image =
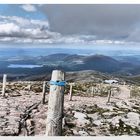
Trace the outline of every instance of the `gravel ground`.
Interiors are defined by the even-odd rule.
[[[107,97],[95,96],[89,97],[77,96],[73,96],[71,101],[68,100],[68,95],[65,95],[64,100],[64,110],[63,127],[63,131],[62,135],[67,136],[107,136],[130,135],[140,135],[140,101],[137,99],[130,99],[130,92],[127,86],[122,86],[119,95],[111,97],[111,101],[107,105]],[[0,95],[0,136],[26,136],[45,135],[46,127],[46,123],[48,102],[48,93],[46,99],[46,103],[42,105],[41,101],[42,95],[40,86],[36,85],[32,91],[25,90],[26,86],[22,87],[16,84],[17,90],[10,91],[7,93],[5,98]]]

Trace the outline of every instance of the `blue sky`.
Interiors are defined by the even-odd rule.
[[[9,4],[0,4],[0,15],[11,16],[17,16],[25,18],[38,19],[45,19],[43,20],[47,19],[46,13],[45,15],[43,12],[39,11],[37,7],[39,6],[35,5],[33,6],[36,7],[36,11],[31,12],[25,11],[22,7],[22,5],[18,4],[20,5],[11,4],[13,5]]]

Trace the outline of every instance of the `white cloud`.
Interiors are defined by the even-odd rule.
[[[9,23],[14,23],[21,27],[25,28],[26,27],[30,27],[31,29],[31,27],[35,28],[35,26],[38,27],[38,26],[41,27],[49,28],[49,24],[47,20],[40,20],[28,19],[20,17],[14,16],[4,16],[0,15],[0,24],[2,24],[6,23],[4,24]]]
[[[8,23],[4,24],[0,24],[0,35],[4,35],[2,36],[7,35],[11,35],[11,34],[20,32],[20,27],[19,27],[13,23]]]
[[[27,19],[19,17],[13,16],[0,16],[0,36],[3,37],[9,37],[13,38],[14,37],[21,38],[25,37],[23,38],[48,38],[48,36],[52,36],[52,33],[47,29],[49,29],[49,25],[47,20],[39,20]]]
[[[26,5],[22,5],[21,8],[26,11],[29,12],[33,12],[37,11],[36,7],[30,4],[24,4]]]
[[[47,20],[38,20],[28,19],[20,17],[14,16],[1,16],[0,14],[0,42],[5,42],[24,43],[49,43],[47,44],[56,43],[70,43],[89,44],[123,44],[126,42],[114,40],[116,41],[110,40],[97,40],[95,35],[63,35],[57,32],[54,32],[50,31],[49,26],[49,24]]]

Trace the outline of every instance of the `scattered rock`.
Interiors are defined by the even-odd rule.
[[[96,120],[92,122],[94,123],[93,124],[97,126],[103,125],[102,124],[101,120]]]
[[[110,119],[106,120],[109,122],[113,125],[115,126],[120,123],[119,122],[119,120],[123,117],[119,116],[115,116],[117,117],[114,117]]]
[[[83,120],[83,119],[87,118],[87,115],[83,113],[79,112],[73,112],[75,113],[74,116],[75,118]]]
[[[104,118],[108,119],[113,117],[117,115],[119,113],[115,112],[106,112],[102,114],[104,117]]]
[[[75,112],[74,117],[77,118],[76,122],[77,126],[82,127],[86,125],[90,124],[90,121],[86,119],[87,117],[87,115],[80,112]]]
[[[34,114],[38,112],[38,110],[37,109],[33,109],[32,112],[32,114]]]
[[[31,89],[31,85],[27,85],[24,89],[25,90],[30,91]]]
[[[75,136],[79,136],[79,134],[77,130],[73,130],[74,137]]]
[[[79,136],[88,136],[90,134],[86,133],[88,132],[82,131],[77,132],[81,135]]]
[[[97,112],[93,114],[87,114],[89,118],[92,118],[92,120],[96,120],[100,117],[99,116],[98,112]]]
[[[75,95],[73,98],[73,102],[68,101],[67,95],[65,95],[65,99],[64,112],[65,122],[63,126],[63,135],[68,136],[73,136],[71,135],[78,136],[104,136],[125,135],[140,135],[140,103],[137,99],[129,100],[131,99],[119,100],[116,98],[112,97],[110,105],[106,105],[107,98],[106,97],[94,95],[94,97],[83,97]],[[28,88],[29,83],[24,84],[23,81],[23,85],[17,84],[12,84],[8,87],[14,90],[9,90],[8,97],[6,98],[0,97],[0,135],[11,135],[9,136],[16,135],[45,135],[46,127],[47,109],[47,103],[43,105],[41,104],[36,108],[30,111],[28,117],[26,121],[26,130],[22,125],[21,118],[26,116],[25,111],[32,105],[37,102],[41,101],[42,96],[43,95],[39,93],[42,92],[42,84],[40,83],[33,84],[30,92],[28,92]],[[25,133],[22,132],[19,134],[20,126],[22,126],[21,131],[25,130]],[[28,129],[28,133],[26,132]],[[45,97],[48,98],[48,96]],[[16,88],[16,93],[15,91]]]
[[[122,120],[126,123],[125,124],[132,126],[130,127],[138,127],[140,123],[140,115],[137,113],[133,112],[129,112],[127,115],[127,118],[125,118]]]
[[[121,108],[127,109],[131,108],[127,105],[129,104],[123,101],[118,101],[120,102],[116,102],[115,106],[116,104],[116,107]]]

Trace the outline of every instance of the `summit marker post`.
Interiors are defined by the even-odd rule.
[[[50,90],[49,95],[48,108],[46,124],[46,135],[49,136],[61,136],[62,134],[62,124],[63,112],[64,96],[65,77],[64,72],[63,72],[59,70],[53,70],[51,79],[50,84]]]

